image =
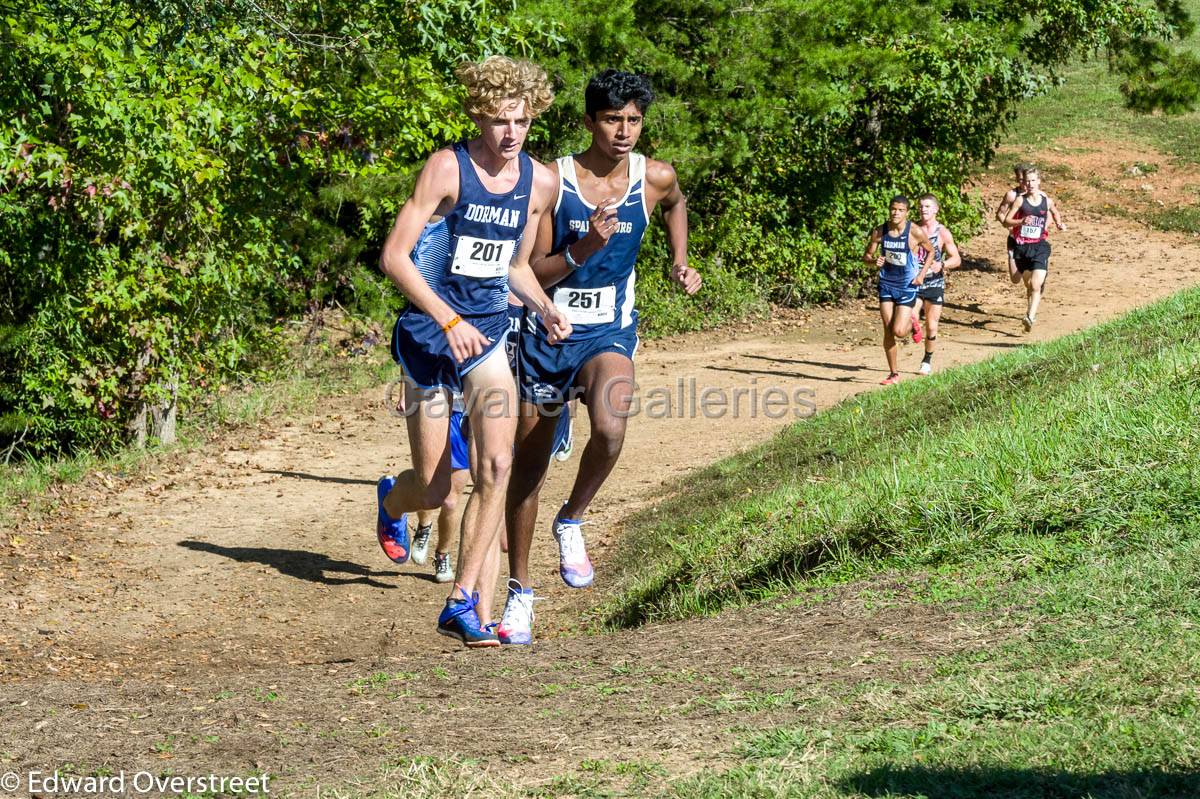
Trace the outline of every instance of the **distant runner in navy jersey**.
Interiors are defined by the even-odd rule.
[[[584,124],[592,139],[584,153],[561,158],[553,165],[558,185],[553,214],[542,219],[532,264],[544,286],[552,286],[554,301],[573,323],[572,338],[558,346],[537,328],[526,325],[519,346],[519,387],[523,407],[518,427],[516,458],[508,495],[508,514],[510,579],[507,600],[498,631],[502,644],[527,644],[532,641],[533,597],[527,562],[537,517],[539,492],[546,475],[563,404],[577,393],[587,405],[591,431],[571,493],[553,521],[552,531],[560,549],[560,575],[569,587],[582,588],[591,584],[594,573],[579,529],[588,506],[615,465],[622,448],[634,385],[634,355],[638,344],[635,299],[635,264],[646,227],[656,206],[661,205],[672,256],[671,279],[691,295],[701,288],[700,274],[688,266],[686,206],[673,167],[634,152],[653,93],[646,77],[610,69],[593,77],[586,88]]]
[[[1048,221],[1053,221],[1059,231],[1066,230],[1054,201],[1040,191],[1040,174],[1037,168],[1029,167],[1025,172],[1026,191],[1010,210],[1004,223],[1012,229],[1015,242],[1014,261],[1025,285],[1027,297],[1027,311],[1022,321],[1025,331],[1030,333],[1035,323],[1048,271],[1048,263],[1051,252]]]
[[[908,220],[909,202],[905,196],[896,196],[890,201],[888,222],[873,229],[863,256],[863,262],[880,267],[878,293],[880,312],[884,333],[883,345],[889,370],[888,375],[880,384],[891,385],[899,381],[900,376],[897,370],[897,339],[908,335],[912,326],[912,309],[916,303],[917,293],[933,263],[933,245],[918,225],[914,225]],[[923,249],[923,258],[918,258],[917,253]]]
[[[934,257],[933,264],[917,293],[917,299],[912,312],[914,344],[924,342],[924,357],[918,369],[918,374],[929,374],[932,369],[931,363],[939,330],[938,326],[944,302],[947,271],[960,267],[962,259],[951,232],[937,220],[940,204],[932,194],[925,194],[919,200],[920,227],[933,245]],[[923,306],[925,311],[925,329],[921,328],[919,317]],[[918,253],[918,258],[924,259],[925,253],[922,248]]]
[[[1008,214],[1015,204],[1019,204],[1020,198],[1026,192],[1025,175],[1028,164],[1018,163],[1014,165],[1013,172],[1016,185],[1003,196],[995,212],[995,219],[1009,228],[1006,245],[1009,274],[1011,282],[1016,284],[1021,282],[1021,272],[1017,269],[1014,257],[1017,244],[1013,236],[1013,231],[1006,223]]]
[[[475,488],[465,510],[456,580],[438,621],[438,631],[472,646],[497,646],[496,633],[483,627],[476,610],[481,572],[499,530],[511,467],[517,407],[514,381],[505,354],[509,289],[545,323],[547,340],[557,343],[570,334],[571,325],[546,296],[528,264],[540,218],[550,210],[557,188],[553,174],[521,151],[532,122],[554,99],[545,73],[535,65],[495,55],[478,64],[464,64],[457,72],[467,91],[466,110],[481,132],[478,138],[438,150],[427,161],[384,246],[380,266],[411,302],[398,318],[393,331],[392,352],[413,384],[406,392],[407,422],[414,469],[379,480],[377,539],[389,558],[400,563],[408,558],[406,513],[440,506],[452,486],[447,413],[434,411],[455,391],[463,392],[471,431],[470,443]]]

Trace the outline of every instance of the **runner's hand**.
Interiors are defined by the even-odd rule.
[[[875,260],[875,266],[881,268],[883,267],[886,262],[884,256],[878,256]]]
[[[587,257],[602,249],[616,231],[618,223],[617,214],[617,208],[612,204],[616,202],[615,198],[607,198],[599,202],[596,209],[589,217],[589,230],[582,240],[586,249]],[[579,259],[581,263],[583,259]]]
[[[912,281],[911,285],[919,287],[923,284],[926,276],[926,270],[922,268],[917,274]]]
[[[540,316],[547,333],[547,341],[551,344],[559,343],[568,337],[572,331],[572,325],[565,315],[564,316],[552,302]]]
[[[698,271],[685,265],[675,264],[672,269],[671,274],[672,281],[678,283],[685,291],[689,295],[694,295],[699,289],[703,281]]]
[[[459,322],[445,332],[448,345],[452,355],[459,364],[470,358],[482,354],[486,349],[491,341],[476,328],[464,320]]]

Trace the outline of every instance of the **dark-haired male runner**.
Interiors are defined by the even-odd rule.
[[[1017,269],[1014,258],[1017,243],[1014,238],[1012,229],[1006,222],[1008,214],[1014,205],[1019,204],[1021,196],[1026,192],[1025,173],[1029,166],[1024,163],[1016,163],[1013,168],[1013,173],[1016,185],[1007,191],[998,205],[994,217],[1009,230],[1006,243],[1008,271],[1011,282],[1015,284],[1021,282],[1021,272]]]
[[[911,327],[911,311],[916,302],[918,291],[933,261],[933,246],[921,228],[908,221],[909,202],[906,197],[898,195],[889,203],[889,219],[887,223],[873,228],[863,258],[863,262],[880,267],[878,293],[880,313],[884,331],[883,345],[889,370],[888,376],[880,382],[883,386],[899,382],[900,376],[897,370],[897,339],[908,335]],[[923,246],[925,254],[922,262],[917,254]],[[882,255],[875,254],[882,246]]]
[[[685,201],[672,166],[634,152],[653,93],[646,77],[609,69],[593,77],[585,90],[585,127],[591,134],[591,144],[582,154],[562,157],[553,165],[560,188],[552,216],[543,217],[531,262],[543,286],[553,286],[554,303],[572,321],[572,338],[555,346],[541,330],[529,324],[522,333],[519,350],[519,387],[522,403],[513,473],[508,495],[510,581],[506,606],[497,632],[502,644],[532,643],[533,595],[528,572],[528,557],[537,516],[539,493],[546,474],[562,407],[576,393],[587,403],[591,431],[570,496],[555,517],[551,529],[560,549],[560,575],[566,584],[577,589],[590,585],[594,575],[580,529],[585,510],[615,465],[621,451],[634,389],[633,359],[637,346],[637,312],[634,301],[635,265],[643,235],[654,208],[661,203],[672,254],[671,279],[692,295],[701,287],[701,276],[687,264],[687,219]]]

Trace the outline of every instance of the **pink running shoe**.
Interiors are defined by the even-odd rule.
[[[923,331],[919,320],[915,316],[912,320],[912,339],[913,343],[920,343],[923,339]]]
[[[892,385],[900,382],[900,377],[899,373],[893,372],[880,382],[881,385]]]

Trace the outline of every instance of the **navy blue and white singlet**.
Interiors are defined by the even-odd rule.
[[[909,244],[909,234],[912,223],[907,221],[900,235],[892,235],[888,225],[884,224],[881,229],[882,234],[881,238],[882,254],[885,261],[879,272],[880,283],[895,287],[908,287],[919,271],[920,265]]]
[[[645,196],[645,156],[632,152],[629,156],[628,190],[614,205],[617,211],[617,227],[605,246],[554,286],[552,299],[574,326],[573,338],[587,338],[615,328],[624,328],[637,323],[635,304],[636,261],[649,219]],[[557,160],[560,177],[559,192],[554,212],[554,252],[560,252],[587,235],[590,217],[597,207],[585,200],[580,190],[573,156],[566,156]]]
[[[509,268],[526,223],[533,178],[533,165],[528,155],[522,151],[518,156],[520,175],[514,188],[503,194],[493,194],[484,187],[469,156],[465,142],[453,146],[459,169],[459,198],[451,212],[437,222],[426,225],[412,253],[413,261],[430,287],[460,315],[469,316],[488,314],[507,310]]]
[[[414,264],[432,290],[456,312],[494,343],[487,351],[458,365],[454,360],[440,326],[412,303],[398,317],[393,333],[393,355],[417,384],[423,387],[445,386],[461,391],[461,378],[505,341],[508,323],[508,272],[527,221],[534,169],[531,159],[524,151],[518,154],[519,176],[514,188],[498,195],[487,190],[478,176],[465,143],[452,145],[459,169],[459,194],[454,208],[438,222],[427,223],[411,253]]]
[[[547,344],[545,330],[531,313],[521,340],[519,382],[524,400],[540,403],[560,402],[582,366],[590,359],[604,352],[620,352],[632,359],[637,346],[637,311],[635,307],[636,261],[650,217],[646,196],[646,159],[642,154],[630,153],[628,161],[628,186],[625,195],[613,205],[617,212],[617,228],[603,248],[588,258],[551,289],[551,299],[573,325],[572,335],[557,347]],[[554,252],[558,253],[586,236],[595,207],[581,195],[573,156],[558,158],[559,192],[554,212]]]

